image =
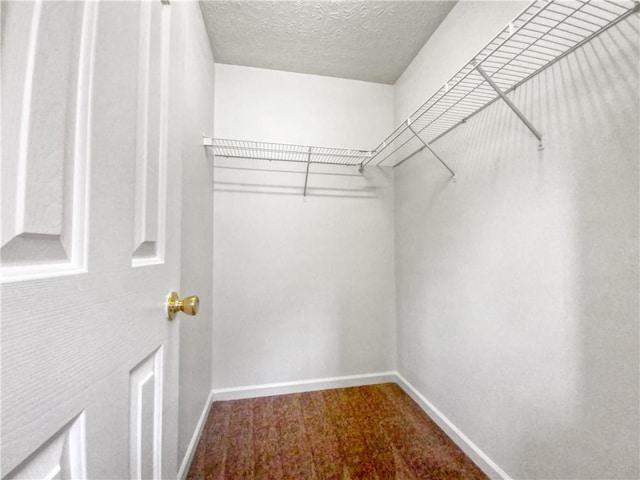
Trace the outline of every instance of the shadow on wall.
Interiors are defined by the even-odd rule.
[[[311,165],[307,180],[306,176],[306,164],[300,163],[243,159],[216,158],[214,166],[215,172],[214,191],[219,192],[247,193],[268,195],[301,196],[305,193],[305,178],[307,182],[306,197],[323,197],[373,199],[378,197],[381,188],[379,174],[372,175],[369,169],[360,174],[357,166]],[[389,182],[389,173],[384,173],[385,168],[376,168],[386,179],[385,185]]]
[[[433,144],[435,149],[456,171],[457,182],[450,182],[447,172],[425,151],[396,170],[396,241],[399,369],[419,390],[512,478],[615,479],[639,478],[640,393],[639,364],[639,144],[638,18],[633,16],[594,39],[509,95],[543,135],[544,150],[537,151],[537,141],[502,102],[493,105]]]
[[[520,89],[514,99],[543,131],[545,148],[539,166],[547,171],[530,172],[543,182],[548,177],[550,162],[557,163],[560,176],[558,185],[565,193],[557,192],[558,210],[569,209],[561,215],[569,223],[557,226],[565,232],[567,242],[566,259],[560,260],[567,275],[563,301],[568,322],[554,333],[566,336],[564,352],[553,352],[558,369],[556,373],[548,372],[548,381],[537,386],[543,393],[531,396],[531,419],[514,423],[513,428],[522,436],[517,443],[520,453],[510,471],[519,478],[615,478],[619,479],[636,478],[640,475],[638,460],[640,426],[639,397],[638,255],[639,150],[638,141],[638,23],[635,19],[618,25],[564,59]],[[498,160],[495,180],[504,165]],[[558,394],[555,399],[547,393],[555,390]],[[493,124],[499,130],[503,126],[497,121]]]
[[[549,474],[561,478],[638,478],[640,474],[639,456],[640,442],[639,312],[638,297],[639,288],[639,168],[640,150],[638,142],[639,108],[639,64],[638,19],[634,16],[609,30],[564,59],[542,76],[538,85],[542,95],[552,100],[554,107],[546,110],[543,122],[548,144],[562,146],[554,160],[565,162],[573,221],[568,226],[571,243],[573,298],[566,299],[573,305],[577,351],[574,360],[577,374],[573,410],[565,422],[548,424],[548,435],[530,437],[522,452],[522,463],[528,462],[532,451],[538,452],[538,462],[546,461]],[[560,450],[554,448],[558,443],[566,446]]]

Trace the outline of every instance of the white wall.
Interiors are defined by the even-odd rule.
[[[481,50],[489,41],[530,3],[526,1],[492,1],[458,0],[458,2],[394,85],[394,127],[403,122],[413,113],[463,66]]]
[[[179,422],[178,427],[178,466],[182,463],[186,452],[211,391],[212,295],[213,190],[212,185],[211,163],[202,144],[202,131],[213,131],[214,89],[214,60],[198,4],[194,1],[175,4],[181,8],[184,24],[184,72],[183,89],[180,93],[183,108],[182,179],[182,220],[181,279],[180,296],[198,295],[201,301],[199,314],[194,317],[179,315],[175,321],[180,322]]]
[[[395,171],[395,228],[398,340],[398,371],[513,478],[639,478],[638,277],[638,157],[638,21],[634,16],[561,61],[516,91],[511,97],[544,135],[544,150],[538,153],[535,139],[503,103],[492,106],[432,145],[457,173],[457,183],[427,151],[406,162]],[[420,77],[436,89],[469,57],[445,58],[441,52],[466,40],[477,48],[510,18],[512,5],[460,2],[395,87],[396,116],[402,120],[433,92],[414,89]],[[475,26],[497,24],[491,32],[474,31]]]
[[[216,95],[216,137],[226,138],[356,149],[373,149],[392,128],[393,88],[389,85],[313,75],[300,74],[256,68],[216,64],[217,83],[221,89]]]
[[[307,198],[303,200],[304,165],[216,159],[214,213],[214,387],[223,388],[394,370],[395,348],[393,253],[393,201],[390,173],[374,170],[360,175],[355,167],[312,168]],[[392,86],[332,78],[216,64],[216,137],[369,149],[392,128]]]

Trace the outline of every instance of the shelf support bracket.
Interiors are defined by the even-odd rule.
[[[541,134],[531,123],[510,99],[506,95],[490,77],[478,63],[475,60],[473,63],[476,70],[484,79],[496,92],[500,97],[518,117],[539,141],[538,147],[541,151],[543,147]]]
[[[407,127],[414,135],[436,158],[451,174],[452,177],[455,177],[455,173],[444,161],[432,148],[427,142],[425,142],[411,126],[409,120],[407,120]]]
[[[307,185],[309,172],[311,157],[311,147],[309,147],[308,150],[308,155],[306,168],[305,181],[304,186],[303,197],[306,197]]]

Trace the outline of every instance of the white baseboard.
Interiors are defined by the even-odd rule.
[[[493,479],[508,480],[512,480],[510,476],[505,472],[494,462],[439,410],[430,402],[412,385],[401,375],[396,372],[396,382],[427,414],[465,453],[486,474]]]
[[[178,480],[184,480],[186,476],[198,444],[209,413],[210,408],[213,401],[213,391],[211,391],[205,404],[202,412],[195,429],[191,440],[186,451],[177,476]]]
[[[243,399],[285,394],[331,389],[391,382],[396,384],[396,372],[381,372],[377,373],[345,376],[276,383],[227,388],[215,389],[212,392],[214,401]]]

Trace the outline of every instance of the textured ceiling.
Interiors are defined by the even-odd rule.
[[[200,0],[201,6],[216,62],[369,81],[390,84],[394,83],[455,4],[453,0],[441,1],[232,1]]]

